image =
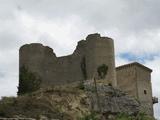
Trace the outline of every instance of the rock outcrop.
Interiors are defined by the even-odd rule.
[[[58,86],[42,89],[38,91],[28,94],[22,96],[7,98],[3,98],[0,102],[0,117],[9,117],[24,118],[29,118],[38,119],[42,118],[64,120],[78,120],[83,117],[92,113],[96,113],[96,120],[108,120],[110,115],[114,116],[118,114],[123,113],[133,116],[137,114],[139,111],[139,106],[140,106],[139,102],[129,96],[123,92],[110,86],[103,84],[98,84],[100,83],[94,84],[95,83],[90,81],[85,83],[80,86],[82,84],[77,83],[75,84],[62,86]]]
[[[107,116],[110,114],[126,113],[127,114],[131,115],[135,115],[139,112],[140,108],[140,103],[134,98],[121,91],[118,89],[116,89],[111,86],[110,86],[103,84],[94,84],[94,81],[92,82],[85,83],[85,89],[87,92],[87,96],[89,97],[90,101],[90,105],[91,109],[92,109],[97,112],[100,112]]]

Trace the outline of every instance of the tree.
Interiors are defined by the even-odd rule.
[[[104,79],[106,77],[108,70],[108,66],[107,66],[104,64],[100,65],[97,69],[98,75],[100,78],[100,79]]]
[[[24,66],[20,68],[19,83],[18,89],[18,93],[16,94],[21,95],[27,93],[28,93],[38,90],[40,87],[41,81],[40,79],[36,77],[36,75],[31,72],[29,72]]]

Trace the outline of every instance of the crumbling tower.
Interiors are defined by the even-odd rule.
[[[71,83],[73,82],[87,80],[92,80],[95,78],[99,80],[103,80],[106,84],[110,84],[111,85],[116,86],[116,76],[115,67],[114,48],[113,39],[106,37],[101,37],[100,34],[92,34],[87,36],[86,40],[79,41],[76,49],[73,53],[72,55],[65,56],[61,57],[57,57],[51,48],[38,43],[34,43],[25,45],[20,48],[19,57],[19,63],[20,68],[25,67],[28,71],[32,73],[41,80],[41,86],[45,86],[63,84]],[[21,74],[21,70],[20,71]]]
[[[115,62],[114,45],[113,40],[110,38],[106,37],[102,37],[98,34],[90,34],[92,35],[88,35],[88,37],[86,39],[86,56],[85,54],[86,60],[86,64],[88,79],[93,79],[94,76],[97,79],[102,79],[108,84],[115,86],[117,85],[116,80]],[[103,73],[99,73],[99,71],[99,69],[103,69],[100,72],[102,72]],[[106,71],[104,71],[103,70],[105,70],[105,66],[106,67]]]

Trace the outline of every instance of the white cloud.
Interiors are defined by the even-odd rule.
[[[72,15],[63,20],[63,19],[50,20],[43,17],[35,17],[28,14],[24,12],[20,12],[18,18],[19,23],[24,29],[25,33],[23,33],[24,35],[24,40],[26,43],[31,42],[40,42],[44,44],[48,44],[50,46],[55,49],[56,53],[59,55],[65,55],[71,53],[75,48],[78,40],[79,42],[80,38],[84,38],[88,35],[87,34],[95,32],[95,30],[93,26],[88,26],[85,21],[81,21],[83,20],[78,16],[76,15]],[[64,44],[65,42],[65,46],[64,48]]]
[[[2,75],[4,76],[0,76],[0,96],[13,96],[13,95],[15,96],[17,91],[18,81],[18,51],[14,50],[12,51],[6,51],[0,52],[0,73],[4,74]]]
[[[40,42],[44,44],[52,47],[58,56],[66,55],[72,53],[75,48],[78,41],[85,38],[88,34],[98,32],[105,36],[109,36],[115,40],[116,64],[121,65],[129,62],[129,60],[124,59],[119,57],[118,58],[119,54],[126,53],[133,54],[140,57],[144,55],[150,56],[153,55],[159,56],[160,49],[160,45],[159,41],[160,37],[160,21],[159,23],[160,14],[157,12],[160,11],[160,6],[159,8],[160,0],[136,0],[132,1],[126,0],[101,0],[103,1],[95,0],[50,0],[0,0],[0,45],[0,95],[16,95],[16,88],[18,84],[18,50],[20,46],[26,43],[35,42]],[[153,94],[159,96],[160,92],[158,88],[160,85],[158,76],[159,70],[158,66],[159,64],[159,57],[155,57],[153,60],[147,61],[145,60],[146,64],[154,71],[152,75],[153,79]],[[158,104],[156,107],[156,115],[158,115],[160,107]]]
[[[159,98],[160,101],[160,88],[159,90],[160,82],[159,74],[160,72],[160,57],[156,57],[151,61],[146,61],[146,66],[151,67],[149,68],[153,69],[152,78],[152,84],[153,96],[155,96]],[[160,119],[160,103],[159,103],[155,105],[154,104],[155,116],[155,117]]]

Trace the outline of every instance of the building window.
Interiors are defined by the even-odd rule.
[[[144,94],[147,94],[147,92],[148,91],[144,90]]]

